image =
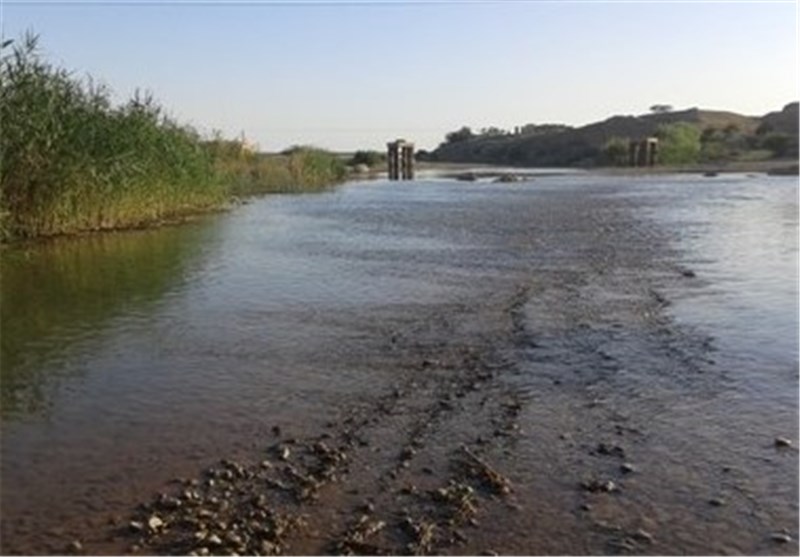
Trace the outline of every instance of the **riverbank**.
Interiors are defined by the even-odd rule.
[[[192,128],[174,121],[150,95],[135,94],[128,102],[115,107],[110,92],[47,62],[40,54],[37,37],[29,34],[12,44],[13,52],[0,56],[0,81],[2,88],[0,150],[0,242],[161,225],[185,219],[191,215],[223,210],[234,197],[269,192],[315,191],[342,180],[346,174],[345,164],[331,153],[308,147],[294,147],[277,156],[256,153],[242,141],[219,138],[205,140]]]
[[[546,175],[569,173],[585,173],[607,175],[626,175],[633,176],[653,174],[657,175],[672,174],[696,174],[703,175],[733,173],[758,173],[778,175],[798,175],[798,159],[776,159],[757,161],[732,161],[724,163],[708,163],[688,165],[641,167],[600,166],[596,167],[575,167],[560,169],[521,167],[502,165],[438,162],[419,162],[416,170],[425,173],[434,173],[441,176],[456,178],[472,173],[478,178],[497,178],[507,174],[530,178]]]
[[[765,161],[732,161],[724,163],[709,163],[675,166],[638,167],[604,167],[590,170],[594,172],[609,175],[627,175],[668,174],[672,173],[689,174],[697,174],[712,177],[717,174],[736,173],[758,173],[776,175],[798,175],[798,159],[776,159]]]

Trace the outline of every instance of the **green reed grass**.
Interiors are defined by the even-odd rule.
[[[222,175],[225,182],[231,185],[231,190],[234,195],[241,196],[265,193],[291,193],[317,191],[325,188],[344,179],[347,174],[346,166],[342,160],[329,152],[311,147],[294,147],[281,154],[272,154],[252,153],[242,150],[239,142],[209,142],[209,148],[214,155],[217,171]]]
[[[344,165],[332,155],[316,149],[301,148],[280,156],[267,156],[244,152],[241,142],[221,140],[205,141],[192,128],[178,124],[148,95],[137,94],[123,106],[112,106],[109,90],[89,80],[81,80],[41,59],[37,46],[37,37],[27,33],[17,45],[0,50],[0,240],[139,226],[223,206],[231,196],[263,192],[305,191],[322,187],[345,177]]]
[[[53,235],[79,231],[133,226],[176,216],[186,212],[219,206],[227,197],[227,188],[214,171],[210,155],[203,146],[197,133],[166,116],[151,97],[138,94],[123,106],[112,107],[108,90],[89,81],[82,81],[42,60],[38,53],[36,37],[29,34],[9,53],[4,52],[0,64],[0,194],[0,229],[5,238]]]

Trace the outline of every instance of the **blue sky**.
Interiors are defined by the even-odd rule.
[[[172,115],[206,133],[218,128],[231,137],[243,132],[267,151],[302,143],[340,150],[383,147],[386,141],[399,136],[416,141],[421,148],[434,148],[447,132],[462,126],[510,128],[527,123],[585,124],[616,114],[640,114],[656,103],[764,114],[798,98],[797,47],[797,9],[794,2],[710,3],[686,2],[439,2],[431,4],[394,2],[207,2],[31,2],[2,0],[2,34],[13,39],[29,28],[40,34],[44,54],[52,61],[81,75],[89,74],[108,85],[121,100],[138,88],[151,91]]]

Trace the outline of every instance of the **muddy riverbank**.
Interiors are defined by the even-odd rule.
[[[82,323],[79,309],[68,341],[57,336],[71,325],[16,338],[12,399],[4,399],[2,522],[3,553],[392,554],[657,554],[698,553],[797,554],[797,316],[775,309],[796,297],[796,282],[761,284],[766,295],[749,305],[746,293],[767,278],[726,267],[726,245],[702,244],[730,222],[762,238],[758,248],[733,237],[733,248],[749,252],[749,264],[781,258],[796,280],[797,186],[787,179],[735,177],[722,184],[684,177],[639,178],[552,176],[514,184],[469,184],[433,181],[361,184],[313,197],[258,200],[191,230],[171,231],[170,271],[141,304],[121,301],[116,310]],[[91,285],[93,294],[115,284],[133,296],[141,286],[110,273],[106,283]],[[137,246],[122,263],[162,265]],[[754,348],[735,335],[772,338],[771,347]]]

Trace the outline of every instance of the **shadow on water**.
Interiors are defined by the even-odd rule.
[[[9,247],[1,252],[2,282],[0,289],[0,368],[2,417],[44,412],[49,405],[50,396],[65,368],[57,363],[91,342],[108,321],[121,314],[148,312],[172,289],[186,279],[189,270],[200,254],[211,227],[194,224],[165,229],[94,235],[77,238],[63,238],[41,243]]]

